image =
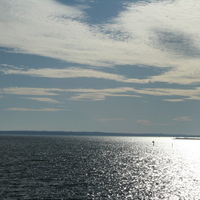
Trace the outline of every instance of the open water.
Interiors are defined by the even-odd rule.
[[[195,199],[196,200],[200,199],[200,140],[174,140],[170,138],[154,138],[120,137],[89,137],[53,136],[0,136],[0,199],[12,200],[17,199],[46,199],[103,200],[154,200],[161,199],[180,200],[184,199],[189,200]],[[152,139],[155,143],[153,147]]]

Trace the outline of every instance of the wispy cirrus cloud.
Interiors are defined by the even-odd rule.
[[[69,100],[84,101],[100,101],[104,100],[109,97],[133,97],[137,98],[142,97],[138,95],[133,93],[128,93],[131,91],[128,91],[124,88],[113,88],[115,89],[109,88],[111,89],[104,89],[100,90],[92,89],[76,89],[68,90],[69,92],[73,92],[74,94],[69,99]]]
[[[1,64],[0,72],[1,72],[5,75],[24,75],[33,77],[50,78],[88,78],[103,79],[120,82],[125,83],[135,83],[144,84],[160,82],[167,83],[173,83],[181,85],[195,84],[195,85],[200,83],[200,71],[198,68],[194,69],[192,65],[191,68],[191,72],[186,69],[174,69],[168,70],[158,75],[154,76],[149,76],[146,78],[139,79],[139,78],[129,78],[124,75],[112,73],[110,73],[100,70],[96,70],[88,68],[73,67],[63,68],[65,69],[51,68],[44,68],[34,69],[22,67],[18,67],[11,65]]]
[[[95,67],[95,66],[134,65],[138,64],[166,68],[170,70],[157,76],[153,76],[143,81],[143,83],[156,82],[163,82],[181,84],[195,84],[199,83],[200,77],[199,67],[200,63],[200,49],[199,12],[198,7],[199,3],[195,0],[169,1],[147,1],[127,3],[123,10],[116,16],[109,20],[109,23],[105,23],[100,25],[89,24],[85,19],[88,17],[87,10],[74,6],[61,5],[56,1],[50,0],[36,1],[27,0],[26,2],[22,0],[17,1],[13,0],[1,0],[0,5],[0,21],[1,37],[0,46],[10,48],[10,51],[21,53],[33,54],[53,58],[84,65]],[[20,73],[38,76],[44,76],[42,69],[23,72],[17,71]],[[141,80],[128,79],[127,82],[142,83]],[[113,74],[113,80],[124,78]],[[61,77],[61,71],[58,70],[55,76]],[[49,71],[49,76],[52,76],[53,70]],[[99,76],[106,77],[106,74],[99,74]],[[82,76],[87,71],[82,71]],[[11,72],[16,74],[16,71]],[[91,75],[94,72],[90,71]]]
[[[4,94],[17,95],[23,95],[28,96],[26,95],[33,96],[50,96],[57,95],[57,93],[55,93],[63,90],[56,88],[39,88],[23,87],[10,87],[8,88],[1,88],[0,90],[0,94]]]
[[[164,99],[164,101],[173,102],[183,102],[185,100],[183,99]]]
[[[181,117],[175,118],[172,120],[183,122],[189,121],[193,121],[193,118],[192,120],[190,116],[183,116]]]
[[[134,90],[131,88],[116,88],[98,89],[86,89],[82,88],[70,89],[52,88],[40,88],[22,87],[10,87],[8,88],[4,88],[0,89],[0,94],[5,94],[23,96],[51,96],[60,95],[67,92],[69,93],[84,94],[100,94],[106,96],[118,96],[116,95],[129,96],[139,97],[141,96],[130,94],[131,95],[127,94],[126,93]],[[31,97],[31,99],[35,98],[36,97]]]
[[[52,88],[39,88],[19,87],[13,87],[9,88],[4,88],[0,89],[0,93],[2,96],[7,95],[27,96],[34,96],[28,98],[34,98],[34,100],[38,100],[42,101],[45,96],[61,96],[64,98],[67,93],[69,97],[66,98],[69,100],[86,101],[99,101],[104,100],[108,97],[130,97],[139,98],[145,95],[164,97],[164,101],[173,101],[196,100],[200,100],[200,87],[196,87],[192,89],[182,89],[160,88],[147,88],[137,89],[133,87],[127,87],[109,88],[103,89],[81,88],[70,89]],[[166,99],[166,97],[173,97],[176,96],[176,100],[172,99]],[[45,99],[48,101],[55,101],[50,99]],[[44,96],[41,98],[37,96]]]
[[[46,98],[42,97],[44,98],[38,97],[33,97],[31,98],[27,98],[25,99],[33,100],[41,102],[53,103],[57,103],[55,104],[59,103],[60,103],[60,102],[54,99],[50,98]]]
[[[140,78],[129,78],[123,75],[119,74],[105,72],[101,70],[97,70],[84,68],[74,67],[70,67],[62,69],[54,68],[45,68],[33,69],[13,66],[11,65],[1,64],[2,68],[0,70],[2,72],[6,75],[24,75],[33,77],[52,78],[88,78],[103,79],[120,82],[125,83],[134,83],[145,84],[158,82],[171,83],[179,84],[181,85],[196,84],[200,83],[200,71],[199,69],[191,70],[193,71],[186,74],[187,69],[177,70],[178,69],[173,69],[169,71],[163,72],[162,74],[154,76],[149,76],[146,78],[138,79]]]
[[[65,69],[61,69],[53,68],[55,69],[50,68],[30,69],[25,68],[6,65],[4,64],[0,70],[2,72],[6,75],[24,75],[36,77],[51,78],[88,78],[103,79],[121,82],[130,83],[145,83],[149,82],[149,79],[146,80],[142,79],[131,79],[119,74],[117,74],[105,72],[98,70],[89,69],[85,68],[86,69],[75,67],[70,67]]]

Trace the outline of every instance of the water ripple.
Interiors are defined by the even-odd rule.
[[[200,161],[199,156],[196,152],[199,144],[193,149],[189,148],[191,143],[187,145],[177,141],[171,146],[172,140],[166,139],[156,139],[156,144],[152,147],[151,138],[137,138],[85,137],[5,137],[1,136],[0,145],[1,158],[0,169],[0,195],[2,199],[82,199],[106,200],[113,199],[142,200],[170,199],[174,200],[187,199],[200,199],[198,192],[200,189],[200,178],[199,171]]]

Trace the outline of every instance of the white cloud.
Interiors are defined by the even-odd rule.
[[[77,8],[70,6],[64,6],[52,0],[34,0],[36,1],[28,0],[25,2],[21,0],[17,1],[13,0],[8,1],[2,0],[0,3],[1,10],[0,11],[1,23],[0,21],[1,33],[0,32],[1,39],[0,46],[14,48],[16,52],[33,54],[55,58],[71,62],[100,65],[108,60],[101,61],[106,54],[103,50],[108,47],[111,51],[112,45],[107,38],[107,36],[100,33],[93,27],[91,27],[82,21],[85,17],[84,12]]]
[[[18,87],[14,87],[10,88],[6,88],[0,89],[0,94],[8,95],[27,96],[52,96],[59,95],[63,97],[66,93],[66,92],[70,94],[71,96],[72,97],[68,98],[69,100],[90,101],[98,101],[105,100],[106,97],[140,97],[139,95],[133,94],[127,94],[127,92],[131,92],[133,88],[118,88],[98,89],[85,89],[81,88],[75,89],[69,89],[49,88],[38,88]],[[53,103],[54,101],[54,103],[58,102],[50,98],[40,97],[31,97],[27,99],[41,101],[45,101]]]
[[[82,94],[73,95],[73,96],[68,99],[70,100],[85,101],[100,101],[105,100],[106,94],[96,93],[80,93]]]
[[[15,52],[33,54],[60,59],[66,61],[93,66],[134,65],[138,64],[162,67],[170,70],[160,75],[150,77],[144,80],[134,79],[128,79],[125,81],[136,83],[161,82],[184,84],[195,84],[199,83],[200,77],[199,64],[200,66],[200,31],[199,22],[200,16],[199,12],[200,2],[194,0],[156,1],[133,3],[127,3],[127,8],[121,12],[108,24],[94,25],[87,24],[83,19],[88,17],[86,12],[80,8],[60,4],[52,0],[25,0],[27,1],[19,0],[0,0],[0,16],[1,20],[0,24],[1,34],[0,46],[4,47],[13,48]],[[42,69],[22,72],[31,75],[44,76]],[[123,82],[123,77],[114,74],[112,80],[121,79]],[[107,77],[103,71],[99,76]],[[59,71],[57,71],[56,76],[62,77]],[[49,76],[52,76],[53,70],[49,72]],[[86,71],[81,71],[83,76]],[[90,71],[91,75],[94,72]]]
[[[105,72],[98,70],[84,68],[72,67],[62,69],[54,68],[47,68],[31,69],[20,67],[16,67],[11,65],[1,64],[2,68],[0,70],[2,72],[6,75],[24,75],[36,77],[55,78],[90,78],[105,79],[119,82],[130,83],[137,83],[144,84],[158,82],[166,82],[179,84],[183,85],[192,84],[196,84],[200,83],[200,69],[194,69],[190,72],[189,73],[187,69],[176,70],[178,69],[173,69],[170,71],[164,72],[163,74],[155,76],[148,76],[148,78],[139,79],[135,78],[127,78],[126,76],[112,73]]]
[[[183,116],[181,117],[175,118],[172,120],[185,122],[188,121],[194,121],[189,117],[191,116]]]
[[[60,103],[60,102],[51,98],[42,98],[38,97],[34,97],[32,98],[25,98],[28,99],[33,100],[41,102],[55,103]]]
[[[12,74],[19,75],[25,75],[37,77],[54,78],[94,78],[111,80],[120,82],[139,83],[143,83],[143,80],[137,79],[129,79],[122,75],[115,74],[111,73],[103,72],[98,70],[88,69],[84,69],[76,67],[70,67],[66,69],[57,69],[45,68],[35,69],[19,68],[12,66],[6,66],[6,68],[4,67],[1,69],[0,70],[1,71],[6,75]],[[1,65],[4,66],[6,65]]]
[[[107,97],[116,97],[114,96],[123,97],[141,97],[141,95],[147,95],[165,97],[172,97],[177,96],[184,101],[185,100],[200,100],[200,87],[197,87],[193,89],[180,89],[160,88],[146,88],[138,89],[131,87],[121,87],[117,88],[97,89],[67,89],[64,91],[74,93],[76,94],[69,99],[74,100],[103,100]]]
[[[173,102],[181,102],[185,100],[183,99],[164,99],[164,101]]]
[[[66,94],[71,96],[67,98],[70,100],[89,101],[98,101],[105,100],[105,98],[110,97],[133,97],[138,98],[142,96],[143,95],[158,96],[163,97],[172,97],[176,96],[179,101],[190,100],[200,100],[200,87],[196,87],[192,89],[182,89],[160,88],[147,88],[137,89],[133,87],[124,87],[112,88],[100,89],[80,88],[70,89],[48,88],[39,88],[19,87],[14,87],[10,88],[4,88],[0,89],[0,93],[2,96],[6,95],[29,96],[37,96],[30,99],[39,100],[45,100],[46,97],[36,97],[39,96],[62,96],[64,99]],[[178,101],[176,100],[170,100],[164,99],[164,101]],[[48,98],[47,101],[55,101]]]
[[[133,91],[135,91],[140,94],[145,94],[155,96],[180,96],[182,100],[189,100],[191,99],[196,100],[200,100],[200,87],[196,87],[193,89],[180,89],[162,88],[146,88],[139,90],[134,90],[133,88]]]
[[[98,101],[105,100],[106,97],[137,97],[135,98],[141,97],[138,95],[134,93],[132,88],[126,88],[120,87],[122,88],[116,88],[98,89],[85,89],[79,88],[81,89],[66,89],[67,92],[71,92],[76,94],[72,96],[71,95],[70,100],[87,101]]]
[[[47,96],[58,95],[55,92],[63,91],[57,88],[38,88],[22,87],[11,87],[9,88],[4,88],[0,89],[0,94],[7,94],[18,95],[22,95],[39,96]]]

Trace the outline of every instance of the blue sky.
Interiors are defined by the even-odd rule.
[[[30,130],[95,131],[136,133],[154,132],[159,133],[170,133],[199,134],[200,114],[200,29],[199,24],[200,16],[199,12],[200,4],[197,0],[152,0],[148,1],[126,0],[41,0],[0,0],[0,115],[0,130]]]

